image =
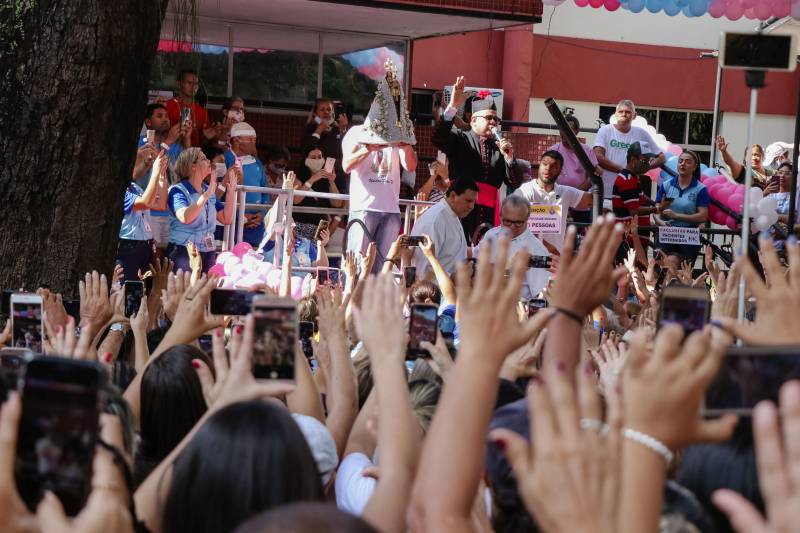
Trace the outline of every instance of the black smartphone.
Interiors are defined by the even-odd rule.
[[[323,267],[317,267],[317,286],[326,285],[329,283],[328,269]]]
[[[711,302],[709,294],[705,287],[694,287],[683,285],[672,285],[664,288],[662,302],[660,309],[658,324],[659,329],[665,324],[678,324],[682,325],[687,335],[694,331],[701,330],[708,322],[711,309]]]
[[[416,247],[420,245],[425,243],[425,237],[421,236],[413,236],[407,235],[405,238],[405,242],[406,246],[411,247]]]
[[[337,121],[342,114],[346,114],[346,109],[343,103],[339,102],[336,102],[334,106],[334,116]]]
[[[76,324],[80,324],[80,300],[76,299],[74,300],[63,300],[62,302],[66,311],[69,316],[72,316]]]
[[[415,266],[408,266],[404,267],[403,274],[404,284],[406,288],[410,288],[415,283],[416,279],[417,271]]]
[[[255,325],[252,367],[253,374],[258,379],[271,379],[294,380],[295,347],[298,339],[298,323],[296,302],[289,298],[280,298],[263,295],[253,300],[252,313],[255,319]]]
[[[4,402],[7,398],[9,392],[18,389],[18,384],[21,373],[23,373],[28,361],[33,358],[34,353],[28,349],[18,348],[3,348],[0,352],[0,401]]]
[[[529,268],[533,268],[548,269],[551,267],[552,259],[550,256],[531,256],[529,259]]]
[[[314,333],[314,323],[309,321],[299,321],[299,336],[303,352],[306,357],[309,358],[313,357],[313,348],[311,343]]]
[[[704,415],[713,416],[729,413],[749,415],[756,404],[763,400],[777,402],[780,388],[786,381],[800,378],[800,346],[760,346],[734,347],[728,349],[715,379],[706,390],[703,411]]]
[[[60,500],[67,515],[76,516],[83,507],[91,488],[92,466],[98,430],[100,392],[105,376],[100,364],[57,357],[37,357],[28,362],[25,370],[21,417],[17,444],[15,477],[19,493],[29,510],[34,511],[46,490],[52,491]]]
[[[527,301],[528,316],[529,318],[533,316],[540,310],[548,307],[548,301],[545,299],[534,298]]]
[[[181,126],[185,125],[186,122],[191,119],[191,113],[192,109],[188,107],[183,107],[181,110],[181,119],[180,117]]]
[[[210,312],[215,315],[242,316],[250,314],[254,297],[262,293],[252,291],[223,289],[215,289],[211,291],[210,300]]]
[[[663,284],[665,280],[668,269],[664,267],[658,266],[660,265],[655,265],[658,270],[656,282],[653,290],[659,291],[663,288]]]
[[[435,344],[438,328],[438,307],[434,304],[412,304],[409,325],[409,331],[410,335],[407,353],[407,360],[412,360],[418,357],[430,357],[428,351],[421,348],[420,344],[423,340]]]
[[[325,219],[319,220],[319,222],[314,234],[314,243],[320,240],[320,233],[324,230],[328,230],[329,226],[329,221]]]
[[[125,305],[125,316],[130,317],[138,312],[140,308],[141,302],[144,296],[144,283],[141,281],[125,281],[124,285]]]

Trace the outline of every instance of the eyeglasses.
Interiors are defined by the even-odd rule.
[[[512,227],[520,227],[526,224],[528,219],[524,220],[519,220],[501,219],[501,222],[503,226]]]
[[[487,121],[488,122],[494,122],[498,124],[502,123],[501,119],[498,116],[494,115],[490,115],[488,116],[482,115],[475,118],[481,118]]]

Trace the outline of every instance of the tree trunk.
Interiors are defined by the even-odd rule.
[[[143,120],[150,71],[168,0],[4,0],[0,13],[0,162],[0,288],[24,288],[31,291],[45,284],[67,296],[77,294],[77,279],[93,269],[110,275],[114,265],[125,188],[130,181],[137,137]]]

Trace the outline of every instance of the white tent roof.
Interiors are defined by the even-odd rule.
[[[541,22],[540,18],[527,15],[515,15],[391,2],[369,2],[361,0],[198,0],[198,21],[197,42],[209,44],[228,44],[231,27],[235,47],[294,51],[314,53],[319,52],[321,35],[323,54],[339,54],[380,46],[390,43],[435,36]],[[162,39],[172,39],[174,6],[171,2],[162,29]]]

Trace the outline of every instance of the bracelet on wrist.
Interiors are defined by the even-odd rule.
[[[622,429],[622,434],[625,438],[633,441],[645,447],[661,456],[665,459],[667,466],[672,463],[674,456],[673,452],[663,443],[657,439],[649,435],[627,427]]]
[[[582,326],[584,325],[584,320],[581,316],[574,312],[560,307],[554,307],[555,312],[573,320]]]

